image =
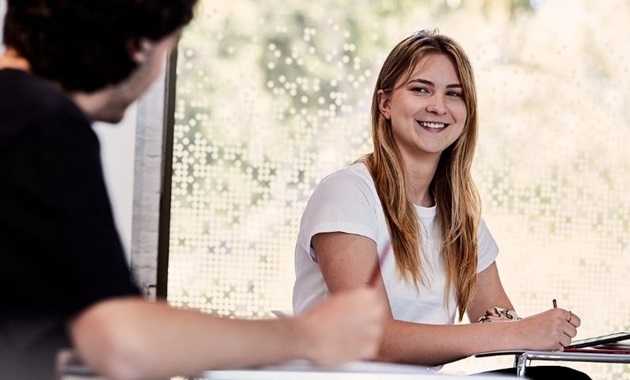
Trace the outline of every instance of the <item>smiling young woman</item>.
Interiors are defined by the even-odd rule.
[[[471,167],[478,135],[477,100],[472,67],[463,49],[453,39],[435,32],[421,31],[401,41],[385,60],[375,86],[372,104],[372,131],[374,151],[322,180],[310,198],[302,218],[295,255],[296,279],[293,297],[294,311],[299,315],[330,295],[363,286],[369,280],[372,268],[380,263],[381,275],[376,282],[381,301],[390,311],[378,360],[411,363],[436,367],[480,352],[503,349],[521,349],[556,350],[567,345],[576,334],[581,320],[576,316],[567,322],[567,311],[555,308],[524,319],[518,317],[502,285],[495,260],[499,249],[481,216],[481,202],[471,175]],[[528,376],[534,379],[550,378],[589,379],[585,374],[568,368],[551,366],[528,370]],[[512,318],[492,318],[490,323],[479,323],[489,310],[505,310]],[[462,319],[466,313],[471,323],[455,325],[455,318]]]

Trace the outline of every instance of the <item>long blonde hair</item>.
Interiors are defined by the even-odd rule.
[[[385,214],[399,273],[404,280],[411,282],[418,288],[418,284],[427,284],[427,278],[420,255],[420,230],[416,211],[406,192],[406,177],[400,152],[394,140],[390,121],[380,113],[377,94],[382,89],[389,96],[402,76],[409,76],[418,62],[428,54],[438,53],[448,56],[454,64],[463,88],[463,97],[467,110],[467,119],[461,136],[441,154],[437,169],[429,189],[437,205],[437,215],[442,235],[442,258],[446,274],[446,303],[454,286],[459,311],[458,315],[461,320],[473,296],[476,285],[478,253],[477,231],[481,212],[480,198],[471,176],[471,166],[478,135],[477,100],[473,72],[468,58],[463,49],[454,40],[435,31],[420,31],[398,43],[386,59],[378,76],[372,99],[372,130],[374,151],[361,159],[367,166],[373,178]]]

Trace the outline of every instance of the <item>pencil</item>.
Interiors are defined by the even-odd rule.
[[[556,299],[554,299],[552,300],[553,306],[553,308],[557,308],[557,303]]]

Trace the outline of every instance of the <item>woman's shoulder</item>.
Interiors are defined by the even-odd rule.
[[[481,235],[485,234],[490,235],[490,231],[484,218],[480,216],[478,226],[478,231],[480,235]]]
[[[323,178],[320,184],[342,184],[349,185],[353,184],[358,185],[373,185],[373,181],[366,166],[361,162],[356,162],[332,173]]]
[[[323,178],[316,187],[311,198],[322,199],[355,199],[359,198],[366,199],[378,198],[371,176],[363,163],[354,163],[330,174]]]

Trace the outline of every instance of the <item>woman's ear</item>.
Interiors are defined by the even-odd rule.
[[[382,90],[378,90],[377,95],[376,93],[379,109],[382,115],[388,120],[391,118],[390,111],[390,99],[388,95]]]
[[[138,64],[141,64],[146,61],[152,48],[153,48],[153,43],[149,40],[145,38],[139,38],[139,39],[128,40],[127,46],[128,52],[132,60]]]

